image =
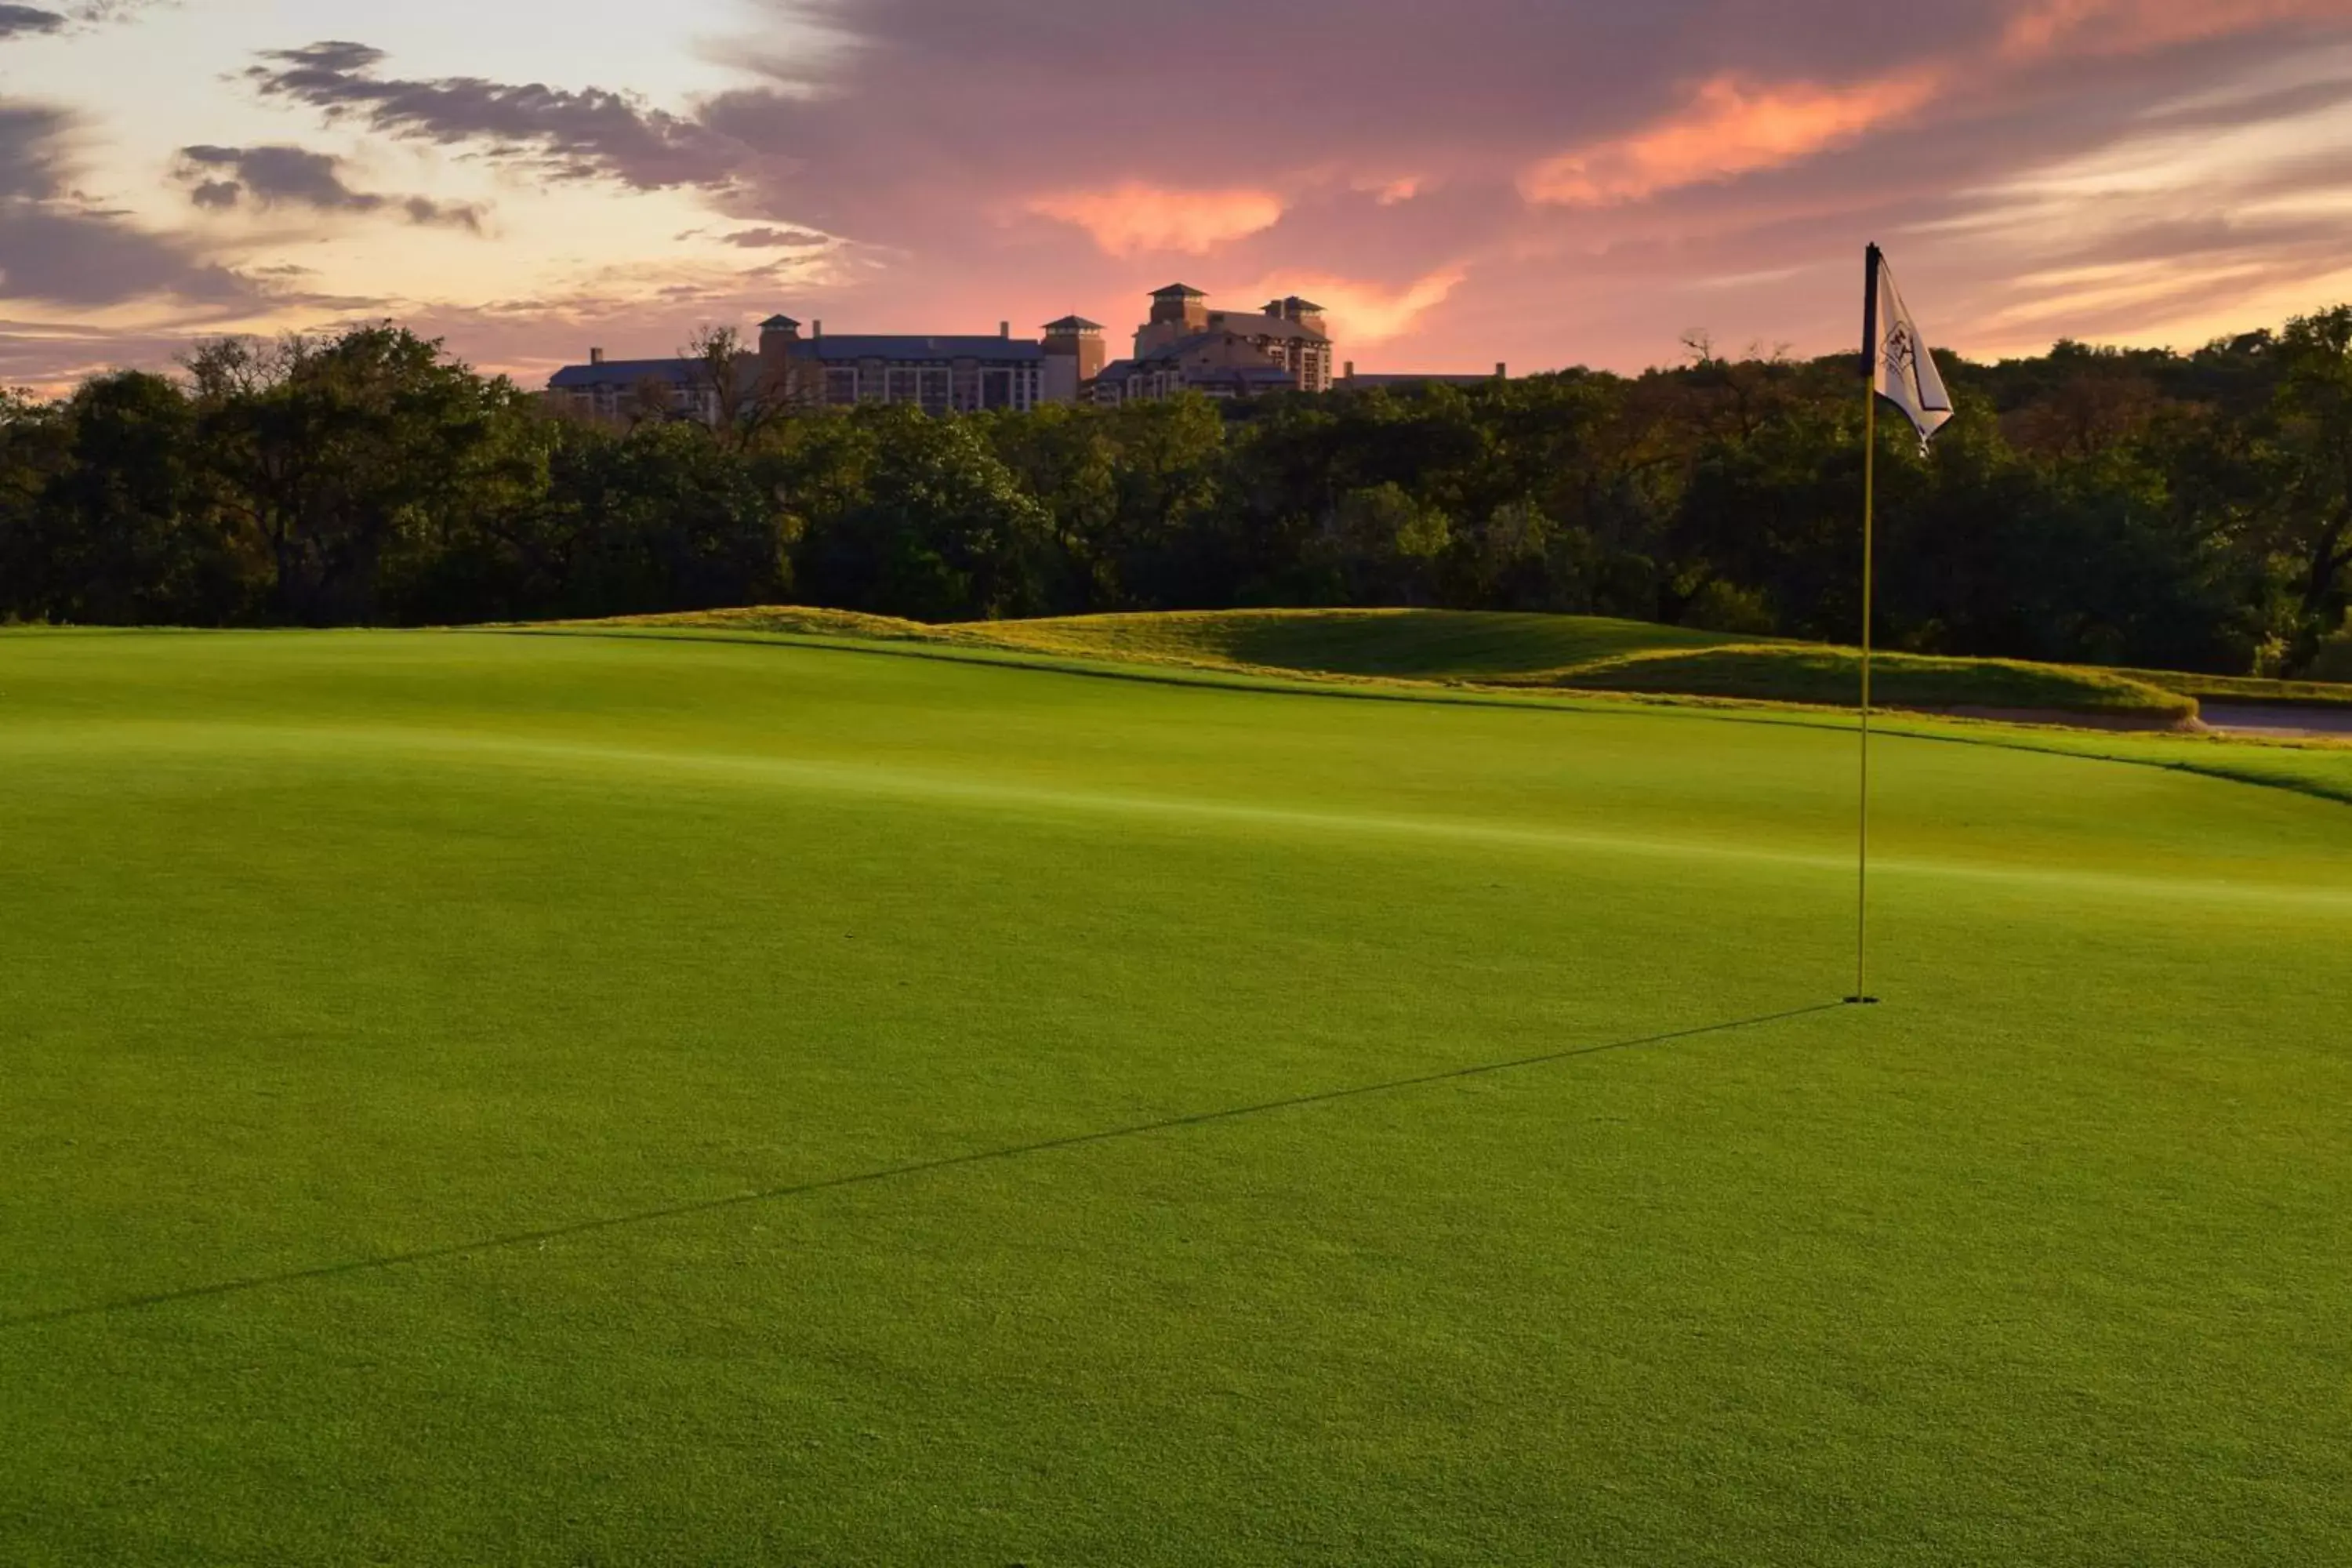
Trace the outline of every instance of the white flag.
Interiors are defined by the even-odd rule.
[[[1870,275],[1865,340],[1871,358],[1871,376],[1875,392],[1901,408],[1919,434],[1924,452],[1940,428],[1954,416],[1953,404],[1926,340],[1902,300],[1893,276],[1876,245],[1867,252]]]

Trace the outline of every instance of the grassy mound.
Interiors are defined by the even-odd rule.
[[[1874,700],[1884,706],[1931,710],[2062,712],[2162,723],[2190,721],[2198,711],[2196,700],[2113,672],[2015,661],[1880,654],[1874,660]],[[1531,677],[1506,678],[1499,684],[1531,684],[1587,690],[1678,694],[1831,705],[1853,704],[1859,690],[1860,658],[1857,650],[1815,645],[1769,644],[1635,654]]]
[[[617,616],[589,622],[548,623],[557,626],[591,626],[656,631],[667,628],[797,636],[839,637],[875,640],[941,642],[960,640],[949,629],[901,618],[850,611],[801,606],[755,606],[740,608]]]
[[[1859,693],[1858,653],[1825,645],[1745,640],[1717,633],[1602,617],[1423,610],[1286,610],[1148,613],[932,626],[852,613],[785,608],[761,608],[627,618],[600,625],[856,637],[996,649],[1046,657],[1292,676],[1326,676],[1851,706]],[[2075,713],[2163,725],[2195,718],[2195,699],[2127,673],[2013,661],[1881,655],[1877,662],[1877,700],[1891,707]]]
[[[968,624],[950,630],[1000,646],[1062,656],[1195,664],[1201,666],[1427,680],[1481,681],[1654,649],[1699,648],[1734,641],[1718,634],[1604,617],[1426,610],[1342,609],[1150,613]]]
[[[2114,673],[2200,701],[2289,707],[2352,708],[2352,684],[2318,680],[2292,680],[2121,668]]]

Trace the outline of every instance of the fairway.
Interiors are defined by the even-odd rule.
[[[2352,805],[2170,768],[1898,733],[1877,752],[1876,1009],[1834,1006],[1852,985],[1853,736],[1835,721],[1600,702],[1412,700],[1118,678],[873,646],[488,633],[0,634],[0,1562],[14,1563],[1609,1564],[2340,1563],[2352,1558]]]

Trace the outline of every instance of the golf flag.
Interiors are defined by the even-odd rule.
[[[1918,433],[1924,451],[1955,410],[1927,342],[1905,304],[1881,251],[1874,244],[1868,252],[1870,279],[1867,295],[1865,337],[1874,392],[1899,407]]]

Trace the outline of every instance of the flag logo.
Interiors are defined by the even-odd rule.
[[[1908,378],[1913,374],[1917,353],[1907,323],[1898,322],[1887,336],[1884,349],[1885,367],[1890,375],[1899,378]]]

